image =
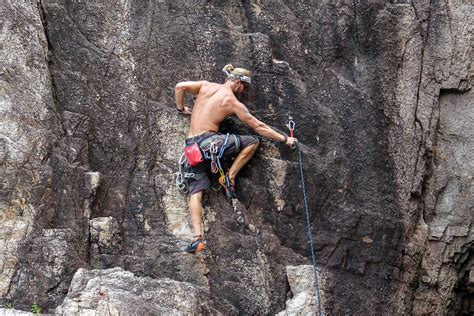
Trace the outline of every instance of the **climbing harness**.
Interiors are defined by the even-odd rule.
[[[224,171],[221,164],[221,159],[224,154],[228,141],[230,135],[231,134],[227,133],[223,144],[222,144],[219,149],[219,144],[215,141],[214,141],[209,145],[209,149],[205,148],[203,150],[205,159],[210,160],[211,160],[211,170],[214,174],[215,173],[219,172],[222,177],[224,175]]]
[[[318,314],[322,316],[324,315],[321,306],[321,300],[319,286],[318,282],[317,267],[317,263],[316,258],[314,253],[314,249],[312,235],[312,230],[308,208],[307,197],[304,178],[302,157],[299,143],[297,141],[296,145],[298,153],[299,162],[301,179],[301,184],[303,193],[305,210],[306,214],[307,228],[307,232],[310,243],[311,254],[315,279],[314,284],[317,293],[318,305]],[[290,116],[287,127],[288,126],[290,131],[290,136],[293,137],[294,133],[295,123]]]
[[[193,179],[198,180],[206,176],[206,172],[197,173],[189,172],[185,172],[185,170],[192,170],[192,167],[198,165],[193,163],[200,158],[201,150],[202,152],[202,158],[211,161],[211,171],[215,173],[219,172],[221,176],[225,176],[221,161],[228,143],[228,140],[230,135],[228,132],[223,143],[219,149],[220,139],[213,139],[211,143],[207,144],[206,139],[201,142],[200,145],[196,143],[185,148],[193,146],[193,157],[199,157],[196,159],[189,159],[190,155],[185,152],[181,156],[178,162],[179,169],[175,174],[176,177],[175,182],[177,188],[185,193],[188,193],[187,179]],[[195,150],[200,150],[198,155]]]

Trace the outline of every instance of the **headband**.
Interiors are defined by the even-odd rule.
[[[245,82],[249,84],[251,84],[251,78],[247,76],[243,75],[237,74],[232,73],[227,70],[224,69],[223,71],[227,74],[228,78],[231,78],[239,80]]]

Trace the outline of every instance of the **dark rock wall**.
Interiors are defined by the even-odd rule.
[[[1,113],[0,134],[0,220],[1,224],[0,237],[0,291],[3,303],[15,290],[14,283],[21,287],[29,288],[22,299],[26,302],[32,302],[41,292],[42,300],[47,300],[47,294],[42,286],[39,290],[35,285],[40,281],[34,280],[37,276],[48,285],[55,282],[55,277],[39,257],[35,262],[24,261],[25,253],[28,253],[32,234],[41,236],[43,225],[38,221],[46,204],[52,197],[54,172],[49,162],[52,157],[52,151],[59,141],[58,124],[60,118],[57,114],[53,97],[54,91],[47,62],[48,50],[46,39],[37,7],[31,4],[2,3],[0,7],[1,25],[0,55],[1,75],[1,92],[0,109]],[[32,271],[27,277],[19,278],[17,273],[22,270]],[[67,278],[72,276],[61,274],[61,280],[66,283],[65,288],[67,292]],[[34,252],[41,252],[39,248]],[[57,296],[56,301],[62,299]]]
[[[255,73],[253,87],[243,100],[256,117],[282,130],[290,115],[296,122],[296,135],[301,143],[318,261],[324,273],[323,303],[327,314],[460,313],[474,307],[470,274],[472,263],[472,96],[471,89],[474,6],[465,1],[103,1],[46,1],[6,2],[2,10],[2,122],[0,136],[2,239],[1,302],[27,308],[34,300],[47,309],[60,305],[74,272],[81,267],[104,269],[119,266],[140,276],[172,278],[208,288],[215,301],[208,303],[224,313],[273,314],[284,309],[289,289],[284,266],[307,263],[309,253],[296,152],[265,140],[256,156],[242,172],[237,185],[243,200],[230,206],[221,192],[212,191],[204,201],[208,249],[205,255],[191,256],[180,253],[191,236],[184,196],[174,188],[173,177],[189,120],[174,111],[174,84],[186,80],[223,81],[222,67],[227,63],[250,68]],[[222,125],[223,131],[250,133],[246,127],[231,118]]]

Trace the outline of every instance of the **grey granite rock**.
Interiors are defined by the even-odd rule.
[[[53,144],[57,138],[55,134],[57,118],[51,110],[54,106],[50,73],[48,66],[48,55],[47,42],[37,6],[30,3],[5,2],[0,7],[1,30],[0,35],[0,181],[0,296],[2,301],[9,295],[21,255],[23,246],[31,236],[37,216],[41,213],[42,205],[51,191],[52,170],[47,161]]]
[[[165,314],[182,315],[210,313],[214,315],[216,311],[210,304],[211,300],[205,290],[188,283],[167,279],[155,279],[144,277],[137,277],[132,273],[119,268],[102,270],[91,270],[79,269],[73,277],[68,294],[62,304],[56,308],[55,314],[60,315],[158,315]]]
[[[0,315],[5,316],[33,316],[34,314],[30,312],[27,312],[19,310],[6,308],[0,308]]]
[[[174,111],[174,84],[184,80],[223,80],[222,68],[227,62],[252,69],[254,85],[242,100],[256,117],[282,130],[291,115],[302,150],[316,253],[321,268],[332,273],[323,286],[326,314],[469,314],[474,307],[471,274],[473,262],[472,101],[474,5],[466,0],[438,1],[282,1],[81,1],[45,0],[40,1],[4,1],[0,7],[0,220],[0,304],[28,310],[34,300],[46,311],[53,312],[66,296],[74,273],[80,268],[105,269],[117,266],[136,275],[126,280],[169,280],[205,290],[204,300],[223,314],[273,314],[284,310],[290,290],[285,266],[307,264],[310,257],[296,152],[264,139],[258,152],[236,181],[243,201],[229,205],[221,192],[210,191],[204,202],[207,252],[194,257],[181,252],[192,237],[184,197],[174,188],[173,177],[189,121]],[[222,126],[221,132],[251,133],[246,127],[230,117]],[[121,302],[141,299],[121,289]]]
[[[312,265],[305,265],[303,266],[287,266],[286,269],[292,296],[286,303],[286,309],[277,314],[278,316],[303,315],[319,315],[319,308],[321,308],[321,313],[326,314],[325,312],[327,309],[324,302],[325,298],[324,288],[325,288],[330,277],[330,273],[322,269],[318,269],[318,282],[315,284],[315,277],[313,267]],[[316,285],[319,289],[321,302],[319,305]]]
[[[112,217],[100,217],[98,218],[93,218],[90,222],[91,247],[95,250],[94,256],[98,256],[100,254],[118,254],[121,250],[121,237],[119,225],[116,219]]]

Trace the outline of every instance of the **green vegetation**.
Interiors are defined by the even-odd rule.
[[[35,302],[31,307],[31,312],[34,314],[41,314],[42,312],[42,310],[40,306]]]

